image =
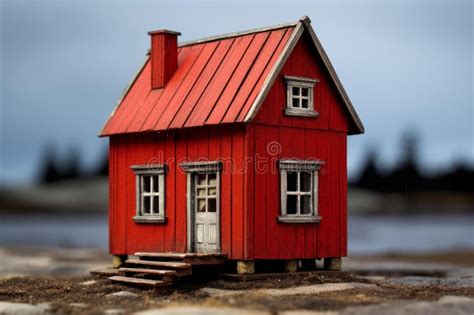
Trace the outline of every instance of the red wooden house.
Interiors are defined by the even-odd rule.
[[[99,135],[110,137],[110,252],[115,255],[128,255],[137,252],[208,252],[225,254],[228,260],[235,260],[248,267],[256,260],[298,260],[322,258],[338,262],[347,252],[347,178],[346,171],[347,135],[364,133],[363,126],[306,16],[296,22],[177,44],[178,32],[163,30],[151,32],[151,50],[144,63]]]

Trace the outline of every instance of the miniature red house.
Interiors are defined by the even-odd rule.
[[[347,135],[363,133],[363,126],[317,37],[307,16],[296,22],[176,44],[179,33],[165,30],[151,32],[151,52],[99,135],[110,137],[110,252],[115,255],[133,254],[138,251],[183,253],[188,252],[222,253],[230,260],[244,261],[267,260],[287,260],[344,257],[347,251],[347,178],[346,171]]]

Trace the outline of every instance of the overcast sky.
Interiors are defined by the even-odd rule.
[[[308,15],[366,128],[366,135],[351,137],[349,141],[349,169],[351,174],[356,174],[368,145],[376,145],[388,165],[396,160],[400,134],[407,129],[416,129],[422,141],[421,154],[426,170],[444,167],[455,158],[474,161],[473,64],[473,5],[471,1],[360,1],[216,2],[100,1],[41,1],[1,0],[1,43],[0,182],[21,182],[33,179],[44,145],[53,144],[60,154],[75,146],[83,150],[83,167],[91,167],[104,150],[107,140],[95,136],[114,107],[120,95],[142,62],[149,47],[148,30],[166,28],[182,32],[181,41],[296,20],[303,15]]]

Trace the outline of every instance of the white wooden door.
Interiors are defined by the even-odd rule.
[[[219,226],[219,182],[218,173],[213,172],[211,173],[197,173],[193,174],[194,178],[193,193],[193,199],[194,234],[193,238],[194,248],[195,252],[211,253],[215,253],[219,252],[220,229]]]

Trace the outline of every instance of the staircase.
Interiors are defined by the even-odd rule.
[[[148,287],[159,287],[172,285],[178,278],[191,276],[193,266],[206,265],[217,265],[225,263],[226,259],[226,255],[220,254],[194,253],[160,253],[138,252],[134,254],[137,258],[126,260],[124,266],[118,269],[119,275],[109,277],[110,281],[123,284]]]

